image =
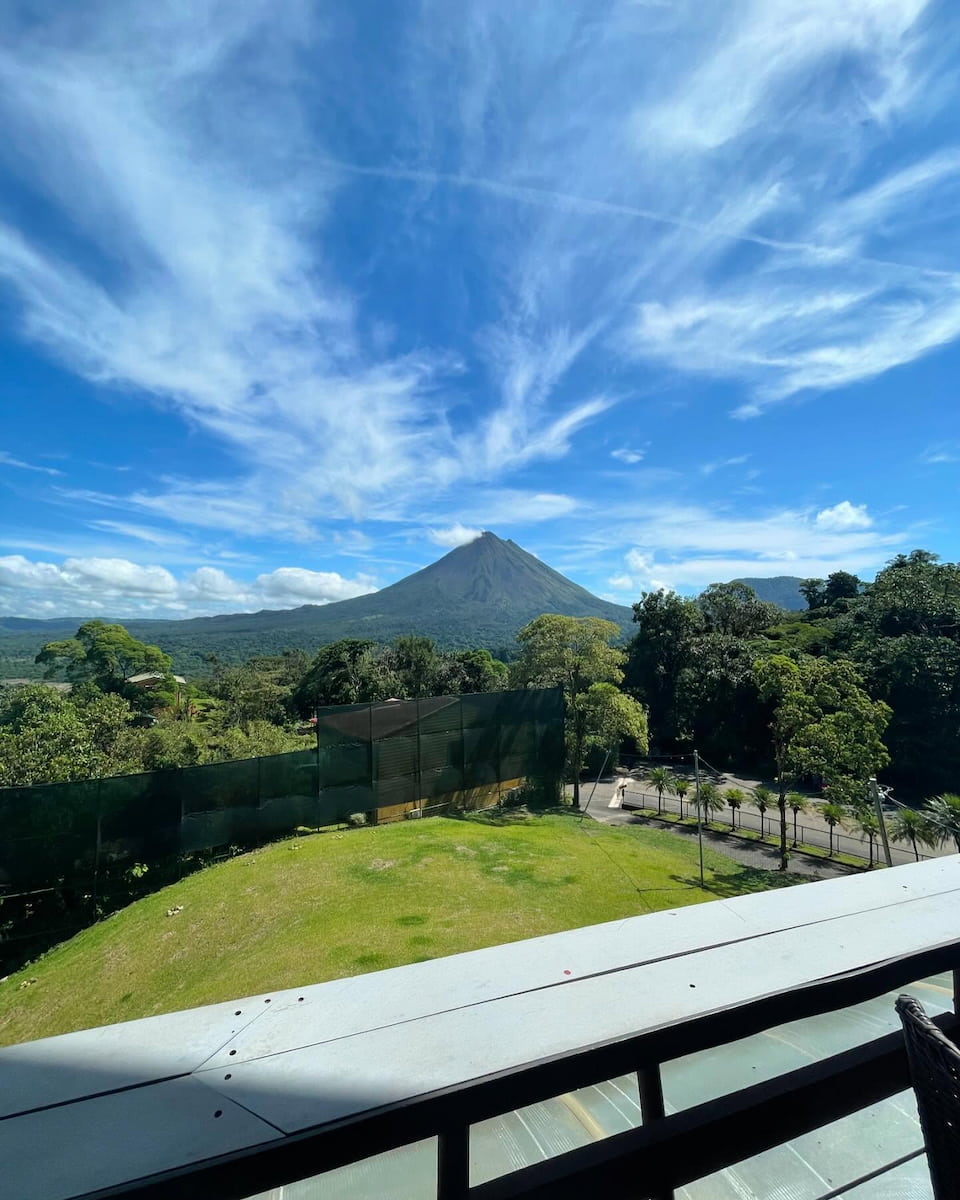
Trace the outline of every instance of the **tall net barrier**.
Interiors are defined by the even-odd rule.
[[[532,689],[325,708],[316,713],[316,748],[267,757],[62,784],[0,789],[0,968],[5,944],[21,936],[24,925],[61,921],[66,911],[81,912],[86,920],[135,896],[140,878],[150,877],[138,890],[151,890],[177,877],[184,863],[236,847],[251,847],[300,830],[313,830],[361,819],[373,823],[454,808],[477,808],[496,803],[504,791],[531,777],[558,782],[563,762],[563,701],[560,689]]]

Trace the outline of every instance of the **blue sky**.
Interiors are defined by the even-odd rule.
[[[388,584],[485,528],[511,538],[598,593],[627,604],[653,584],[689,591],[739,575],[872,573],[896,552],[920,546],[960,558],[956,522],[960,432],[955,395],[960,355],[960,136],[957,125],[960,12],[925,0],[549,0],[259,2],[9,3],[0,14],[0,381],[0,612],[18,615],[185,615],[338,600]]]

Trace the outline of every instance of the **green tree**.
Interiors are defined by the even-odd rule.
[[[658,814],[662,813],[662,795],[665,790],[671,790],[671,782],[672,774],[666,767],[660,766],[655,766],[649,770],[646,777],[647,781],[653,786],[657,793],[658,799]]]
[[[888,705],[871,699],[863,687],[863,680],[849,660],[830,662],[803,655],[794,660],[780,654],[756,661],[754,673],[761,696],[771,708],[770,733],[777,780],[777,803],[780,820],[780,870],[787,870],[786,796],[790,779],[797,774],[818,774],[837,791],[863,796],[868,778],[890,760],[881,737],[891,716]]]
[[[197,727],[186,723],[177,722],[162,724],[146,730],[144,735],[143,764],[145,770],[150,771],[197,765],[207,761],[208,755],[204,734]],[[239,729],[233,729],[234,734],[243,737]]]
[[[700,783],[698,799],[698,809],[704,824],[709,824],[712,815],[723,811],[726,805],[724,800],[721,796],[717,785],[708,780]]]
[[[727,805],[731,811],[731,830],[736,829],[736,820],[737,814],[746,800],[746,796],[743,790],[735,787],[731,787],[724,790],[723,797]]]
[[[868,867],[872,868],[874,864],[876,841],[880,833],[879,822],[874,812],[868,808],[861,806],[856,810],[854,819],[858,830],[868,839],[869,851],[869,858]]]
[[[760,826],[761,840],[764,836],[764,817],[770,806],[773,799],[773,794],[771,790],[762,784],[753,789],[750,798],[750,802],[754,808],[758,811],[760,818]],[[786,866],[782,864],[780,870],[785,870]]]
[[[789,792],[786,798],[786,802],[793,815],[793,840],[792,844],[794,848],[797,846],[798,840],[797,821],[800,814],[809,811],[810,805],[808,797],[798,792]]]
[[[487,649],[450,652],[441,656],[437,676],[437,694],[468,694],[504,690],[508,685],[508,669],[506,664],[494,658]]]
[[[862,583],[856,575],[843,571],[837,571],[828,576],[824,590],[824,601],[826,605],[833,605],[843,599],[851,599],[858,596],[862,587]]]
[[[945,793],[927,800],[924,806],[924,813],[930,830],[936,838],[939,844],[952,839],[956,847],[957,853],[960,853],[960,795],[953,793]]]
[[[680,812],[679,814],[682,821],[683,818],[683,806],[684,800],[690,789],[690,782],[682,777],[678,777],[673,780],[671,785],[671,789],[678,798]]]
[[[430,638],[413,635],[404,635],[396,639],[385,655],[386,664],[398,681],[399,687],[398,694],[405,698],[420,698],[438,693],[438,678],[441,668],[441,660],[434,642]]]
[[[927,817],[918,810],[901,806],[897,808],[890,822],[890,836],[896,841],[909,843],[915,855],[915,860],[919,862],[920,852],[919,845],[931,846],[935,844],[935,839],[930,830]]]
[[[799,586],[799,590],[806,600],[809,612],[825,606],[826,602],[825,580],[817,578],[808,578],[803,580]]]
[[[594,683],[618,684],[622,679],[623,652],[610,644],[621,633],[615,623],[592,617],[577,618],[545,613],[531,622],[518,632],[519,655],[511,670],[512,679],[518,686],[563,687],[567,714],[567,758],[574,785],[574,806],[579,807],[580,783],[588,742],[588,711],[585,694]]]
[[[834,832],[837,826],[844,827],[847,817],[846,811],[841,805],[834,803],[826,803],[819,807],[819,814],[828,826],[829,842],[829,856],[832,857],[834,852]]]
[[[103,691],[123,692],[126,679],[132,675],[150,672],[168,675],[172,668],[172,659],[157,647],[138,641],[121,625],[92,620],[81,625],[73,638],[46,643],[36,657],[36,663],[46,664],[45,678],[53,678],[62,670],[68,680],[75,683],[91,680]]]
[[[347,638],[322,646],[293,692],[293,705],[302,716],[309,716],[319,707],[346,704],[366,703],[389,698],[395,680],[378,657],[376,644],[371,640]]]
[[[610,683],[600,682],[591,685],[583,698],[583,710],[585,731],[585,749],[596,748],[610,754],[612,762],[623,738],[632,738],[641,754],[647,751],[647,716],[643,706]]]
[[[777,606],[759,600],[752,588],[740,582],[710,584],[695,601],[703,616],[706,632],[742,639],[756,637],[783,615]]]
[[[625,672],[625,687],[648,707],[651,730],[658,741],[669,741],[686,733],[687,709],[686,684],[690,673],[696,640],[703,632],[703,615],[694,601],[662,589],[642,593],[641,600],[633,605],[633,620],[638,630],[629,644]]]

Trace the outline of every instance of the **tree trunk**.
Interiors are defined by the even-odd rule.
[[[829,836],[829,852],[828,857],[833,857],[833,826],[828,824]]]
[[[796,848],[797,844],[797,822],[798,814],[796,810],[794,810],[793,817],[793,847]]]
[[[580,804],[580,781],[579,772],[575,770],[573,785],[573,807],[579,810]]]
[[[662,814],[662,790],[658,788],[658,816]]]
[[[917,843],[916,836],[911,833],[911,839],[912,847],[915,853],[915,861],[919,862],[919,851]]]
[[[781,792],[778,801],[778,805],[780,821],[780,863],[779,870],[783,872],[787,871],[788,867],[787,838],[787,826],[785,793]]]

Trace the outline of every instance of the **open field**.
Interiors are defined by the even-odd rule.
[[[709,850],[705,855],[707,892],[698,887],[697,849],[667,832],[645,828],[603,828],[572,815],[499,816],[483,814],[461,819],[438,818],[278,842],[204,870],[139,901],[69,940],[0,984],[0,1045],[303,984],[312,983],[796,881],[742,866]]]

